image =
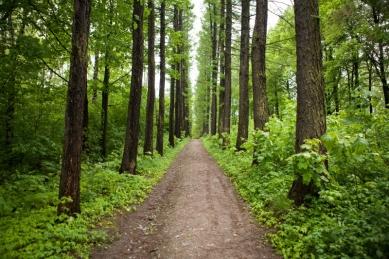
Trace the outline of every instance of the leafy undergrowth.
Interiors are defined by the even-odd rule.
[[[322,140],[328,151],[329,173],[323,167],[323,156],[315,152],[314,141],[306,143],[305,152],[293,156],[294,127],[294,116],[287,116],[281,121],[273,117],[267,125],[269,132],[259,132],[254,135],[259,143],[257,157],[260,165],[251,166],[254,146],[251,139],[246,145],[247,151],[236,152],[233,147],[221,148],[221,142],[216,137],[204,138],[205,146],[232,180],[240,194],[250,205],[254,214],[259,221],[277,229],[276,233],[270,235],[271,242],[285,258],[386,258],[389,253],[389,180],[388,159],[389,142],[388,113],[374,116],[344,114],[328,118],[329,130]],[[320,197],[311,199],[310,206],[295,208],[286,196],[296,174],[301,174],[306,181],[312,180],[320,186]]]
[[[94,226],[107,215],[111,215],[118,209],[124,209],[131,210],[145,199],[153,187],[161,178],[178,152],[183,148],[187,141],[185,140],[179,143],[175,149],[166,148],[164,158],[156,154],[153,158],[143,156],[139,158],[138,175],[119,174],[117,168],[121,161],[119,153],[113,154],[106,160],[110,162],[91,164],[87,163],[82,165],[81,187],[81,204],[82,212],[78,217],[56,216],[56,206],[58,202],[58,186],[59,178],[57,174],[50,175],[30,174],[15,174],[10,181],[0,186],[0,258],[47,258],[88,257],[91,245],[102,242],[107,238],[105,233],[100,230],[94,230]]]

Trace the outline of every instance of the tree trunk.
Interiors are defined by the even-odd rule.
[[[80,212],[80,185],[81,163],[81,154],[83,130],[82,126],[84,111],[84,100],[86,92],[87,80],[87,71],[88,59],[87,55],[90,18],[90,0],[74,0],[74,12],[72,32],[72,48],[70,64],[70,75],[68,87],[66,112],[65,117],[65,127],[64,144],[62,165],[59,190],[59,198],[68,197],[72,199],[59,203],[58,208],[58,214],[65,213],[72,215]]]
[[[373,113],[372,98],[371,99],[372,93],[372,66],[371,62],[367,61],[368,75],[368,82],[369,98],[368,96],[369,104],[369,113],[371,114]]]
[[[150,12],[148,19],[148,93],[147,97],[146,118],[145,136],[144,149],[144,155],[153,155],[153,143],[154,113],[155,91],[155,59],[154,55],[155,35],[155,21],[154,0],[148,0],[148,8]]]
[[[225,104],[224,106],[225,98],[225,0],[221,0],[220,11],[220,21],[219,38],[219,42],[220,64],[220,75],[219,98],[219,105],[218,128],[218,132],[220,138],[222,136],[221,135],[224,130],[224,110]]]
[[[175,125],[174,115],[175,111],[175,83],[176,81],[174,77],[171,77],[170,82],[170,97],[169,116],[169,145],[172,147],[176,146],[175,145],[174,133]],[[174,64],[172,69],[174,70]]]
[[[212,52],[211,56],[212,68],[212,76],[211,81],[212,79],[211,98],[211,135],[215,135],[217,130],[216,128],[217,126],[217,76],[218,72],[217,63],[218,65],[217,56],[217,33],[216,10],[216,6],[214,3],[211,8],[211,3],[210,5],[210,26],[211,32]],[[212,12],[211,10],[212,7]]]
[[[322,71],[322,61],[319,16],[319,7],[318,0],[303,0],[295,2],[295,19],[296,41],[297,67],[297,108],[296,139],[295,148],[296,152],[301,152],[301,146],[306,139],[319,138],[325,133],[326,129],[325,95],[324,90],[324,81]],[[294,182],[289,192],[289,198],[293,199],[296,205],[301,205],[307,195],[313,196],[317,195],[317,190],[313,183],[304,184],[301,176],[298,176]],[[323,153],[325,148],[322,148]]]
[[[385,65],[384,52],[384,47],[383,40],[381,37],[378,42],[378,48],[379,52],[378,57],[378,69],[376,69],[382,84],[383,91],[384,95],[384,100],[385,108],[389,109],[389,88],[387,80]],[[379,28],[381,22],[377,8],[373,4],[372,7],[373,20],[375,25]],[[372,3],[375,3],[373,0]]]
[[[160,76],[159,99],[159,112],[157,122],[157,131],[156,150],[162,157],[163,153],[163,145],[164,129],[165,99],[164,101],[165,95],[165,39],[165,0],[162,0],[160,10]]]
[[[265,61],[266,45],[267,23],[267,14],[268,0],[256,0],[256,14],[255,23],[252,41],[252,74],[253,94],[253,98],[254,130],[263,130],[269,118],[268,105],[266,91],[266,66]],[[258,148],[255,146],[253,158],[253,164],[258,164],[257,156]]]
[[[176,87],[175,92],[175,135],[177,138],[181,138],[181,130],[182,116],[181,118],[182,113],[181,109],[182,105],[181,100],[182,102],[182,79],[181,81],[182,73],[182,69],[181,56],[179,62],[178,60],[175,67],[178,72],[178,76],[179,75],[176,79],[175,86]],[[181,31],[181,27],[180,23],[182,16],[182,11],[177,8],[179,7],[175,6],[174,7],[174,28],[175,32],[179,32]],[[182,49],[179,42],[179,46],[177,48],[177,53],[178,55],[182,54]]]
[[[246,142],[248,138],[249,111],[249,99],[248,84],[249,62],[249,39],[250,29],[249,25],[250,19],[250,0],[242,0],[241,28],[241,35],[240,58],[239,88],[239,115],[238,130],[236,146],[237,150],[242,150],[242,144]]]
[[[266,92],[266,71],[265,60],[266,44],[267,22],[267,8],[268,4],[267,0],[256,0],[256,12],[255,25],[253,34],[252,51],[252,73],[253,95],[253,101],[254,107],[253,111],[254,115],[254,126],[255,130],[263,130],[265,125],[269,118],[267,97]]]
[[[88,96],[87,85],[86,87],[84,101],[84,106],[83,125],[83,129],[82,146],[82,150],[87,153],[89,148],[88,145],[88,135],[89,117],[89,113],[88,100]]]
[[[96,49],[95,56],[94,66],[93,79],[93,87],[92,102],[95,103],[97,99],[98,81],[99,65],[99,51],[100,50]]]
[[[183,64],[184,64],[183,69],[183,113],[184,111],[183,119],[184,117],[183,129],[185,132],[185,137],[189,137],[190,135],[190,123],[189,116],[190,118],[189,109],[189,90],[189,77],[188,79],[189,71],[189,65],[187,61],[184,61]]]
[[[225,69],[224,82],[224,104],[223,121],[222,125],[223,125],[222,133],[230,134],[231,114],[231,56],[232,34],[232,0],[226,0],[226,18],[225,41],[224,60],[225,66],[224,64]],[[223,146],[228,146],[228,138],[223,137]]]
[[[108,113],[109,93],[110,89],[109,88],[110,74],[109,59],[109,55],[108,46],[106,49],[105,60],[104,77],[103,81],[102,100],[101,121],[101,138],[100,142],[101,146],[101,155],[104,161],[106,159],[107,153],[107,139],[108,117]]]
[[[143,62],[143,54],[144,50],[143,41],[144,36],[143,33],[143,23],[144,7],[141,0],[134,0],[133,17],[133,28],[132,64],[131,87],[130,92],[127,123],[125,139],[124,149],[120,172],[126,172],[134,174],[136,171],[139,137],[139,126],[140,110],[142,90]]]

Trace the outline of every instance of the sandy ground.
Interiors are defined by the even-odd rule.
[[[216,163],[209,155],[199,140],[192,140],[184,149],[172,164],[164,178],[154,189],[149,198],[132,213],[124,213],[117,215],[115,221],[117,226],[116,237],[112,244],[97,248],[92,251],[92,258],[178,258],[182,259],[191,258],[280,258],[266,241],[264,237],[266,230],[256,224],[250,215],[247,207],[236,193],[231,183]]]

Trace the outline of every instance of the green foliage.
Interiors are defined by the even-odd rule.
[[[165,157],[157,155],[152,158],[146,156],[139,159],[138,175],[118,174],[118,166],[120,162],[120,152],[112,153],[109,158],[109,162],[101,163],[86,163],[82,164],[81,191],[81,201],[82,213],[75,218],[62,215],[59,218],[56,214],[56,207],[58,203],[58,186],[59,178],[57,174],[43,175],[37,172],[29,174],[14,174],[5,184],[0,186],[0,252],[0,258],[57,258],[78,257],[87,258],[91,245],[102,242],[107,238],[106,234],[95,225],[107,215],[111,215],[119,209],[133,210],[135,205],[143,201],[154,186],[160,179],[177,153],[182,149],[186,142],[186,140],[180,142],[175,149],[166,148]]]
[[[389,178],[388,161],[389,133],[387,125],[388,115],[387,111],[380,111],[373,115],[362,113],[349,113],[345,111],[336,116],[329,116],[328,121],[328,133],[320,140],[309,140],[303,146],[303,152],[293,155],[294,140],[293,108],[284,113],[282,121],[274,117],[270,119],[265,132],[259,131],[254,134],[257,145],[257,156],[259,164],[251,167],[253,142],[249,141],[246,145],[248,151],[236,153],[233,148],[221,149],[216,138],[204,138],[206,147],[233,181],[240,194],[250,205],[253,212],[260,221],[276,228],[277,232],[268,236],[273,244],[285,258],[384,258],[389,252],[389,221],[387,215],[389,215]],[[292,203],[287,197],[288,192],[296,173],[302,175],[306,183],[313,180],[316,186],[320,187],[319,198],[313,199],[309,207],[293,208]],[[328,155],[322,155],[319,151],[320,142],[324,144]],[[329,168],[328,172],[323,162],[328,158]]]

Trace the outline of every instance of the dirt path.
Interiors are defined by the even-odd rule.
[[[173,163],[162,181],[157,185],[148,199],[134,212],[117,216],[118,231],[118,239],[106,247],[94,250],[91,258],[178,258],[182,259],[191,258],[279,258],[264,240],[265,231],[256,225],[250,215],[245,205],[236,194],[232,185],[213,159],[208,154],[199,140],[192,140],[184,149]]]

